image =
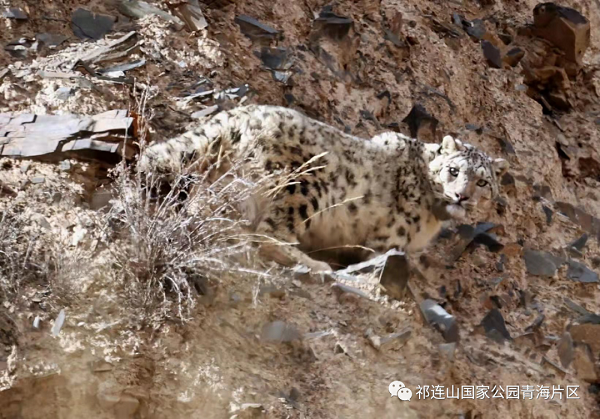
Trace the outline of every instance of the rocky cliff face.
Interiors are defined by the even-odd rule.
[[[222,0],[201,2],[83,1],[0,1],[3,15],[0,25],[0,145],[1,149],[0,290],[0,417],[234,417],[402,417],[527,418],[592,417],[599,415],[600,368],[599,205],[600,145],[599,3],[588,0],[554,3],[483,1],[452,2],[379,0],[301,1]],[[503,181],[502,196],[474,213],[469,224],[452,226],[420,258],[421,267],[409,278],[409,293],[398,281],[391,264],[341,272],[329,282],[261,265],[243,273],[222,270],[208,280],[197,271],[184,277],[193,283],[185,313],[178,313],[174,289],[161,285],[165,300],[151,310],[144,304],[145,268],[128,260],[132,250],[103,228],[115,184],[118,204],[141,211],[135,196],[122,195],[124,184],[106,173],[123,157],[133,160],[137,147],[126,139],[140,140],[147,120],[150,139],[159,140],[178,134],[200,118],[243,103],[287,105],[364,139],[388,129],[433,142],[450,133],[512,163]],[[490,386],[486,399],[449,397],[460,386]],[[401,380],[414,394],[410,403],[390,397],[388,384]],[[507,386],[520,386],[519,397],[508,398]],[[567,398],[566,386],[578,386],[577,398]],[[531,400],[525,391],[534,386]]]

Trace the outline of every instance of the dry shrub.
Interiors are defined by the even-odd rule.
[[[22,206],[11,203],[2,202],[0,210],[0,347],[11,350],[10,355],[4,352],[0,354],[0,364],[8,362],[8,358],[13,357],[16,352],[20,335],[18,323],[15,315],[11,313],[23,293],[32,285],[38,285],[47,286],[50,266],[47,254],[39,236],[29,229],[29,222],[24,218]],[[4,370],[0,367],[0,391],[12,384],[12,371],[10,367]]]
[[[243,181],[203,183],[205,179],[188,179],[178,175],[175,184],[165,196],[154,200],[152,196],[160,181],[158,176],[151,174],[132,176],[130,170],[121,165],[115,171],[115,198],[111,209],[106,216],[106,225],[110,228],[106,243],[127,286],[131,299],[140,306],[150,308],[155,314],[170,315],[169,311],[176,307],[178,316],[183,320],[189,316],[189,309],[193,307],[195,294],[205,294],[209,282],[216,281],[224,274],[234,272],[254,272],[251,268],[253,250],[250,236],[244,234],[244,228],[247,224],[239,214],[239,205],[251,195],[252,186]],[[185,200],[180,197],[190,189],[194,189]],[[157,303],[161,305],[161,313],[156,313]]]
[[[62,307],[71,305],[80,298],[79,291],[79,284],[83,273],[90,265],[89,255],[75,250],[65,252],[64,245],[52,235],[45,233],[34,225],[25,215],[25,204],[8,203],[0,212],[0,304],[5,301],[16,305],[20,297],[31,295],[32,290],[44,295],[44,302],[49,304],[48,308],[52,310],[58,310]]]
[[[45,282],[48,276],[48,261],[42,246],[39,245],[39,237],[26,228],[28,224],[22,217],[23,208],[9,202],[0,212],[0,291],[2,300],[13,300],[17,298],[21,289],[24,284],[35,281]]]
[[[245,233],[249,223],[241,216],[241,207],[264,189],[265,177],[257,173],[251,173],[235,164],[222,176],[216,179],[209,178],[210,169],[202,174],[186,169],[172,176],[168,192],[157,195],[164,185],[164,177],[156,173],[139,173],[121,163],[110,174],[114,177],[112,206],[103,220],[103,240],[112,255],[118,275],[124,285],[130,303],[144,310],[145,315],[155,320],[170,318],[189,319],[198,294],[206,294],[210,288],[224,276],[240,275],[246,278],[267,274],[255,266],[257,259],[254,255],[256,249],[252,246],[253,236]],[[144,108],[147,98],[143,97],[138,105],[139,115],[144,115],[144,124],[151,119]],[[145,149],[145,137],[139,143],[141,151]],[[138,132],[146,132],[142,125]]]

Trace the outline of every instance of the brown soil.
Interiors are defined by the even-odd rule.
[[[566,305],[565,297],[592,312],[600,313],[599,284],[568,280],[564,266],[552,279],[528,275],[522,256],[524,247],[557,252],[585,232],[586,224],[556,212],[553,202],[565,202],[599,218],[600,72],[600,2],[589,0],[567,2],[590,20],[591,42],[578,75],[572,81],[571,109],[550,115],[523,90],[522,66],[492,69],[483,56],[481,46],[451,21],[455,11],[469,20],[488,17],[487,30],[495,35],[515,28],[514,42],[531,54],[532,41],[515,30],[533,21],[534,1],[443,2],[407,0],[336,1],[333,11],[354,20],[354,27],[341,41],[311,38],[311,28],[325,1],[239,0],[201,4],[209,28],[195,33],[176,29],[156,15],[132,21],[117,12],[117,1],[0,1],[1,6],[21,7],[30,16],[26,22],[0,18],[0,43],[45,32],[64,34],[69,39],[55,50],[43,50],[20,60],[0,51],[0,69],[12,69],[0,82],[0,112],[95,114],[110,109],[131,109],[142,87],[152,88],[152,139],[168,139],[194,122],[191,115],[216,101],[183,100],[203,78],[216,91],[248,85],[248,94],[219,102],[222,107],[252,103],[288,105],[363,138],[391,128],[409,134],[409,125],[403,121],[415,103],[423,105],[439,122],[434,134],[421,129],[418,135],[429,141],[451,132],[494,155],[510,159],[514,184],[503,187],[504,204],[492,203],[473,216],[473,221],[487,221],[503,225],[496,232],[505,249],[495,254],[482,247],[468,249],[450,270],[443,259],[457,247],[456,238],[438,240],[426,253],[430,266],[421,278],[410,279],[419,297],[433,298],[458,319],[461,340],[450,357],[442,334],[424,323],[413,297],[399,302],[384,296],[371,276],[349,285],[365,290],[370,298],[335,291],[330,284],[275,270],[261,278],[236,274],[222,277],[211,298],[201,298],[186,322],[171,318],[141,323],[122,292],[123,284],[115,282],[110,251],[97,243],[102,234],[93,227],[99,212],[89,205],[98,187],[110,182],[96,164],[73,161],[71,170],[36,161],[1,159],[0,183],[19,193],[16,197],[1,195],[2,208],[20,204],[22,227],[56,250],[64,264],[50,282],[25,280],[15,297],[5,299],[0,307],[0,418],[177,418],[182,417],[360,418],[585,418],[600,417],[600,353],[596,350],[560,371],[542,360],[560,364],[556,342],[579,315]],[[76,80],[40,78],[37,70],[62,68],[59,64],[108,41],[82,41],[73,36],[69,17],[78,6],[119,18],[109,39],[135,29],[144,44],[126,60],[146,59],[146,65],[126,73],[136,79],[135,86],[93,80],[94,86]],[[418,400],[417,385],[468,386],[579,386],[579,399]],[[269,44],[294,51],[293,75],[287,85],[276,80],[255,54],[262,47],[242,34],[234,18],[245,13],[280,31],[284,37]],[[493,307],[499,307],[513,340],[499,345],[477,327]],[[303,335],[290,343],[268,343],[260,336],[264,326],[280,319]],[[380,337],[409,328],[411,334],[376,350],[365,335],[368,330]],[[592,234],[579,260],[593,270],[600,254],[598,239]],[[414,391],[409,403],[390,397],[387,385],[398,379]],[[383,37],[399,12],[398,46]],[[50,331],[61,309],[66,312],[66,322],[56,338]],[[74,88],[68,100],[58,100],[54,91],[61,87]],[[545,320],[532,336],[525,331],[542,313]],[[434,23],[441,22],[461,34],[457,38]],[[554,209],[552,222],[548,225],[543,206]],[[515,153],[507,153],[500,144],[509,141]],[[557,143],[570,148],[566,159]],[[533,198],[544,185],[545,198]],[[31,326],[39,316],[40,328]],[[30,182],[43,175],[43,183]]]

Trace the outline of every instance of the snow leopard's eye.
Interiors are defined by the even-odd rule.
[[[450,167],[449,169],[449,173],[454,177],[457,177],[459,173],[459,171],[458,169],[454,167]]]
[[[486,187],[484,186],[488,185],[488,181],[484,180],[485,179],[481,179],[477,181],[477,186],[482,187]]]

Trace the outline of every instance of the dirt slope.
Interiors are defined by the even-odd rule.
[[[0,50],[0,112],[90,115],[113,109],[133,109],[144,88],[150,89],[151,139],[160,141],[184,130],[198,118],[194,113],[217,105],[223,109],[245,103],[288,105],[365,139],[389,128],[430,141],[451,133],[511,162],[511,176],[504,179],[503,199],[481,209],[471,220],[497,224],[490,232],[504,247],[467,246],[461,233],[452,230],[425,252],[423,276],[410,279],[419,299],[432,298],[457,320],[461,340],[455,348],[436,329],[425,323],[413,298],[396,301],[382,294],[374,274],[346,284],[362,290],[368,298],[270,265],[266,275],[223,274],[181,322],[177,316],[140,314],[126,282],[115,273],[117,258],[103,242],[104,232],[97,228],[103,187],[112,183],[103,164],[71,159],[69,165],[3,157],[0,173],[2,209],[19,212],[17,230],[27,233],[10,243],[20,256],[52,253],[53,263],[31,275],[23,273],[21,288],[0,294],[0,417],[5,418],[228,418],[232,417],[309,418],[379,417],[384,418],[600,418],[600,327],[596,318],[578,320],[585,312],[600,313],[599,282],[581,282],[575,274],[577,260],[593,272],[600,264],[599,236],[600,114],[600,2],[588,0],[564,2],[590,20],[590,45],[567,83],[555,69],[550,78],[527,78],[545,65],[563,69],[564,53],[530,33],[535,1],[440,2],[407,0],[337,1],[228,0],[198,4],[209,26],[193,33],[158,16],[126,17],[119,1],[0,1],[1,7],[21,8],[28,20],[0,18],[0,42],[5,46],[24,37],[24,49]],[[416,386],[461,386],[579,386],[579,399],[506,398],[419,400]],[[89,63],[93,71],[143,59],[145,64],[122,74],[135,82],[97,78],[76,66],[78,59],[132,30],[139,45],[121,58]],[[111,31],[101,40],[81,40],[72,32],[71,15],[79,7],[116,18]],[[553,272],[546,276],[534,275],[524,259],[530,249],[570,255],[571,261],[538,262]],[[483,40],[498,50],[501,57],[516,47],[525,53],[518,63],[497,68],[484,57]],[[502,316],[511,339],[496,342],[501,326],[487,335],[479,325],[489,314]],[[410,403],[390,397],[387,385],[398,379],[414,392]],[[57,47],[31,46],[40,32],[62,35],[67,39]],[[290,342],[270,342],[267,335],[285,321]],[[244,14],[271,28],[254,28],[252,39],[244,34],[252,25],[238,22]],[[590,238],[578,252],[562,250],[585,232]],[[50,331],[64,308],[65,322],[56,337]],[[151,2],[175,14],[176,2]],[[417,104],[428,115],[406,118]],[[379,348],[376,338],[400,334]],[[69,73],[63,77],[45,77],[39,71]],[[483,29],[487,35],[468,35],[467,28]],[[37,239],[31,247],[24,237]]]

